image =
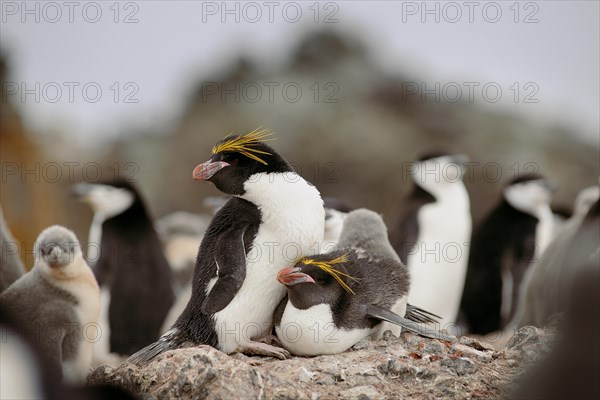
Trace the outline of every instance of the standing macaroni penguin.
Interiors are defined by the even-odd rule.
[[[209,160],[197,166],[192,173],[195,180],[212,182],[221,192],[232,196],[213,218],[200,246],[193,278],[192,296],[186,308],[173,327],[156,342],[131,357],[131,362],[144,362],[167,350],[191,345],[208,344],[230,354],[235,351],[286,358],[287,351],[256,341],[271,332],[273,312],[285,294],[285,288],[276,281],[277,272],[283,267],[292,267],[296,259],[317,251],[323,238],[325,217],[322,199],[317,189],[294,172],[293,168],[265,142],[271,134],[266,130],[255,130],[242,136],[228,136],[214,146]]]

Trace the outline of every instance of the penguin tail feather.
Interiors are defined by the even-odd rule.
[[[432,324],[439,323],[441,317],[428,311],[415,306],[410,304],[407,304],[406,312],[404,317],[409,320],[419,323],[428,324]]]
[[[412,321],[398,315],[391,311],[372,305],[366,305],[366,317],[374,318],[392,323],[425,337],[446,341],[453,342],[457,340],[454,336],[444,334],[436,330],[426,328],[423,324]]]
[[[173,350],[178,348],[177,334],[178,332],[177,328],[173,328],[168,331],[155,342],[143,348],[132,355],[126,360],[126,362],[139,365],[142,364],[147,364],[159,355],[169,350]]]

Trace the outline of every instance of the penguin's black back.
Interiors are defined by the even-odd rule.
[[[425,205],[436,201],[433,195],[423,189],[416,184],[413,190],[402,206],[402,213],[395,228],[390,235],[390,242],[404,264],[407,264],[407,259],[418,238],[419,233],[418,214],[421,207]]]
[[[501,321],[502,287],[502,280],[501,275],[503,264],[509,263],[513,278],[513,297],[511,315],[513,315],[518,303],[517,298],[521,281],[527,268],[531,262],[535,253],[536,240],[536,227],[539,219],[512,207],[505,199],[481,224],[473,235],[469,252],[469,263],[461,305],[462,317],[465,318],[471,333],[485,334],[502,328],[505,323],[510,321]]]
[[[215,329],[213,317],[202,312],[202,305],[206,297],[206,288],[211,278],[216,277],[217,270],[214,257],[215,245],[221,236],[234,227],[242,225],[248,225],[243,238],[246,255],[251,250],[261,222],[261,213],[255,204],[238,197],[231,197],[227,202],[216,214],[209,225],[200,246],[193,275],[192,294],[189,303],[175,324],[179,332],[177,340],[180,344],[188,340],[196,344],[204,344],[217,347],[218,339]]]
[[[175,299],[172,284],[172,271],[163,253],[161,244],[145,206],[137,190],[127,182],[117,182],[110,185],[130,190],[135,196],[133,204],[122,213],[105,221],[102,226],[102,233],[100,257],[93,270],[100,285],[107,284],[110,288],[111,299],[109,308],[110,338],[110,351],[128,355],[155,341],[160,335],[160,328]]]

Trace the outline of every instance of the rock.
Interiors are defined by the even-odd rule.
[[[386,397],[381,393],[374,387],[370,385],[365,386],[359,386],[340,392],[340,396],[343,398],[353,399],[368,400],[372,400],[383,399]]]
[[[369,347],[373,345],[371,344],[374,343],[366,338],[357,343],[353,346],[352,347],[353,350],[361,350],[369,348]]]
[[[462,336],[459,340],[459,343],[466,346],[471,347],[477,350],[484,351],[493,351],[495,350],[494,346],[484,341],[479,340],[471,337],[466,336]]]
[[[440,356],[446,353],[447,349],[441,342],[437,341],[431,341],[424,346],[423,352],[426,353],[434,355]]]
[[[540,340],[544,339],[545,335],[544,331],[540,329],[533,326],[526,326],[521,328],[512,336],[507,345],[507,349],[522,350],[528,347],[534,346],[540,342]]]
[[[474,362],[464,357],[459,357],[454,359],[451,358],[442,360],[441,365],[445,366],[456,372],[456,374],[460,376],[473,373],[477,371],[477,367]]]
[[[496,354],[485,342],[463,337],[459,342],[451,344],[418,336],[411,333],[403,333],[399,339],[388,336],[387,340],[360,343],[359,348],[340,354],[311,357],[293,357],[287,360],[277,360],[266,357],[251,357],[238,354],[227,355],[211,347],[201,346],[167,352],[143,367],[123,362],[119,367],[100,366],[88,378],[88,385],[108,384],[121,387],[144,399],[178,398],[183,399],[207,398],[212,399],[246,398],[269,399],[313,399],[317,400],[335,398],[368,399],[395,398],[502,398],[508,396],[510,384],[521,374],[526,361],[524,354],[534,351],[541,352],[548,343],[549,334],[535,329],[521,332],[511,340],[512,347]]]
[[[489,351],[484,352],[468,346],[458,343],[449,348],[452,354],[460,353],[461,355],[470,359],[476,359],[483,362],[488,363],[492,361],[493,357],[492,358],[493,352]]]
[[[306,368],[302,367],[298,370],[298,380],[301,382],[310,382],[315,374],[315,373],[308,371]]]
[[[387,341],[395,341],[399,340],[399,337],[395,336],[392,332],[391,330],[386,330],[383,335],[382,338],[382,340]]]

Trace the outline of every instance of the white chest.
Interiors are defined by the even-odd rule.
[[[280,325],[276,327],[276,333],[283,346],[293,354],[303,356],[310,356],[341,353],[371,334],[372,328],[346,330],[337,328],[333,321],[330,306],[326,304],[319,304],[304,310],[297,309],[288,301]]]
[[[554,219],[550,207],[544,207],[538,214],[539,221],[536,227],[536,257],[540,258],[539,257],[544,251],[550,243],[554,234]]]
[[[242,286],[231,301],[223,310],[214,314],[215,326],[219,340],[219,346],[226,354],[235,351],[239,344],[257,339],[269,333],[272,326],[273,311],[285,295],[285,288],[276,281],[276,274],[280,269],[293,266],[298,258],[316,253],[323,238],[324,226],[324,212],[321,198],[317,190],[298,177],[301,181],[276,174],[277,176],[261,176],[246,187],[247,193],[243,197],[257,205],[261,213],[261,223],[256,236],[246,258],[246,276]],[[213,288],[209,283],[208,290]]]
[[[75,310],[79,324],[77,328],[79,347],[77,351],[77,355],[74,359],[63,362],[63,374],[66,380],[75,383],[80,383],[84,381],[91,365],[93,354],[93,345],[96,340],[102,333],[99,329],[98,323],[100,311],[100,294],[98,286],[94,285],[95,279],[86,265],[88,277],[83,278],[56,282],[57,286],[71,294],[77,299],[78,304]]]

